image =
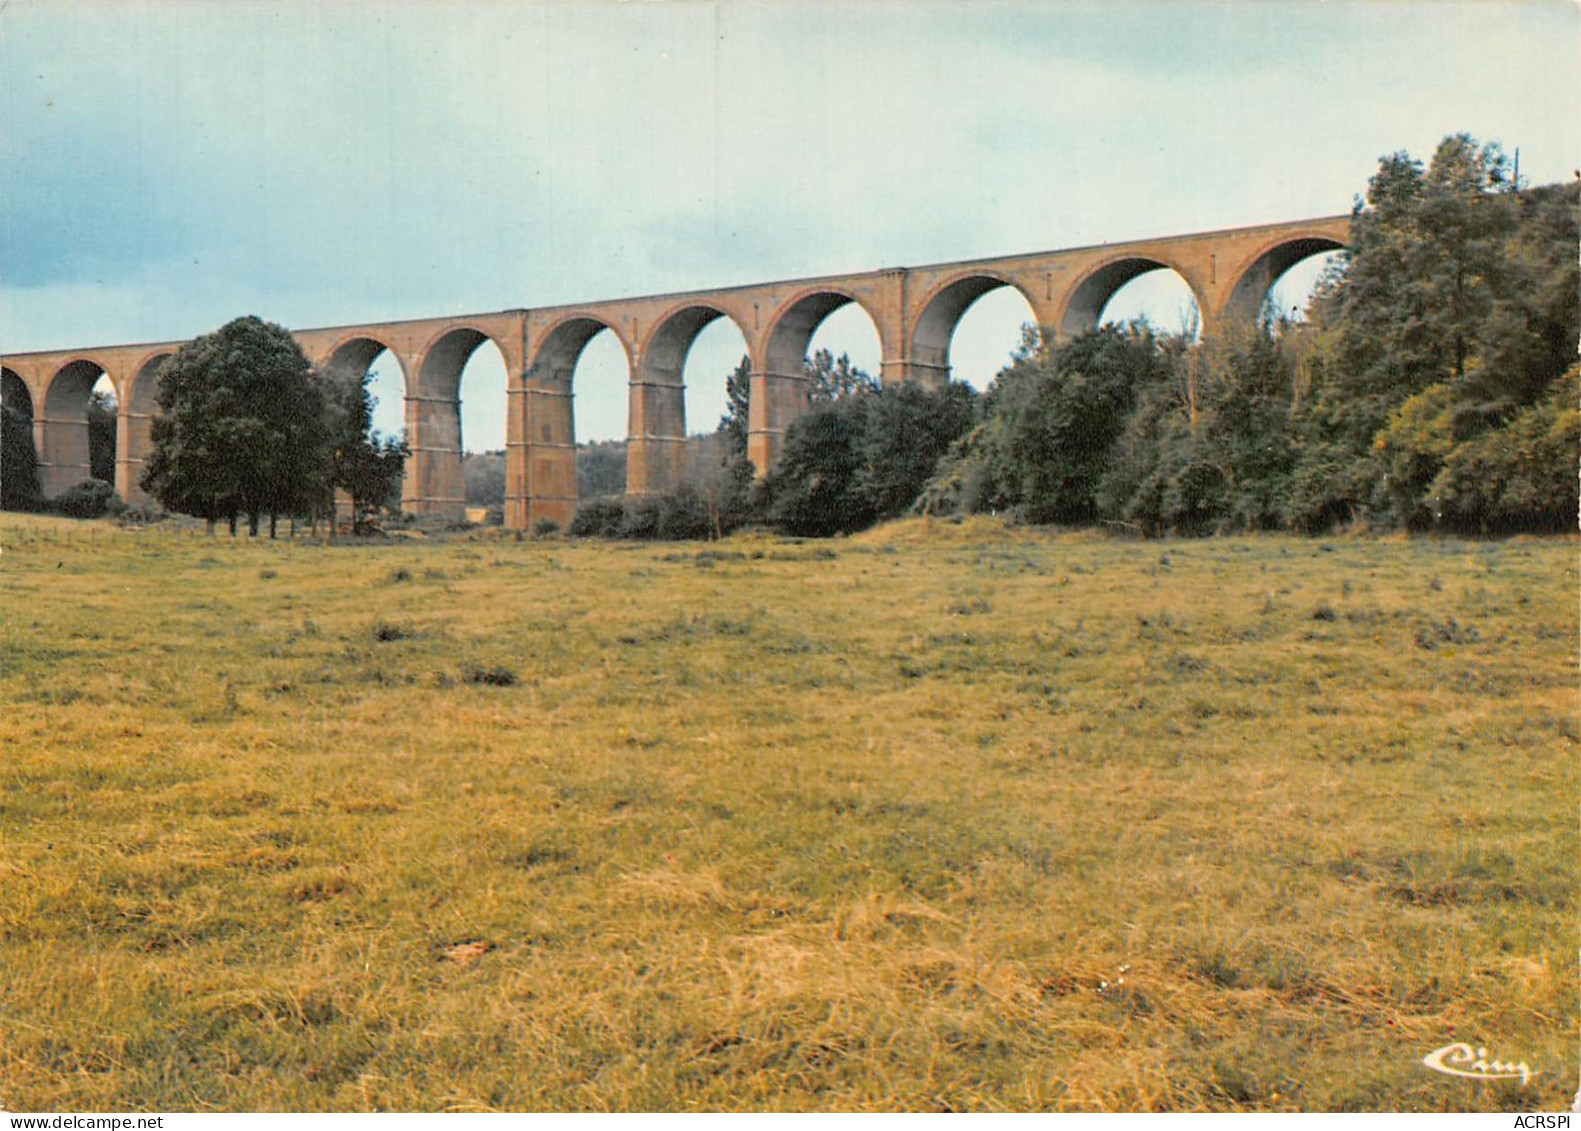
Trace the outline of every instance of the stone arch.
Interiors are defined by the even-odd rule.
[[[33,397],[25,379],[8,367],[0,367],[0,426],[4,432],[0,472],[0,502],[8,506],[23,504],[31,500],[38,489]]]
[[[820,286],[804,289],[779,305],[771,316],[761,338],[760,351],[754,360],[750,397],[748,454],[758,476],[765,475],[777,460],[784,434],[793,421],[808,410],[809,392],[804,363],[812,339],[819,325],[832,313],[853,303],[867,316],[879,341],[881,359],[894,357],[896,344],[885,334],[885,322],[855,295],[836,287]]]
[[[1156,270],[1169,270],[1181,277],[1190,289],[1200,311],[1207,311],[1202,295],[1189,274],[1178,265],[1156,257],[1128,254],[1114,257],[1089,269],[1071,288],[1058,321],[1058,332],[1063,338],[1097,328],[1104,309],[1119,290],[1134,279]]]
[[[694,301],[673,308],[658,319],[654,330],[650,332],[639,356],[638,380],[673,380],[678,384],[688,351],[699,334],[717,319],[723,318],[731,322],[747,341],[747,332],[737,319],[719,307]]]
[[[590,341],[607,330],[618,344],[626,365],[628,393],[626,431],[630,432],[630,386],[632,374],[632,354],[629,344],[615,326],[591,314],[571,313],[550,324],[533,342],[525,387],[524,452],[522,458],[522,493],[528,501],[525,521],[547,518],[566,526],[571,520],[580,499],[576,468],[576,434],[573,381],[577,365]],[[627,475],[629,483],[630,463],[628,452]]]
[[[465,518],[465,485],[462,467],[462,444],[459,394],[462,371],[475,351],[486,342],[492,342],[503,358],[506,352],[492,335],[472,325],[462,323],[446,327],[427,342],[417,356],[415,379],[407,378],[407,441],[410,451],[403,480],[403,509],[416,514],[437,514],[455,522]]]
[[[968,309],[980,298],[998,289],[1007,287],[1021,294],[1029,308],[1033,307],[1033,297],[1011,279],[993,272],[973,271],[959,275],[940,284],[925,299],[911,333],[911,367],[931,384],[944,385],[950,378],[949,350],[956,328]]]
[[[108,375],[106,367],[91,358],[77,357],[56,368],[45,386],[42,418],[37,420],[40,485],[46,497],[53,496],[82,481],[91,477],[88,404],[92,389],[99,379]]]
[[[599,318],[588,315],[568,315],[555,322],[545,330],[532,354],[528,372],[530,382],[571,396],[571,382],[577,362],[589,340],[607,329],[620,344],[627,360],[629,380],[632,369],[630,346],[614,325]]]
[[[33,396],[24,378],[9,367],[0,367],[0,406],[23,415],[31,422],[34,416]]]
[[[336,343],[324,354],[324,369],[361,376],[381,353],[389,352],[401,372],[403,397],[412,395],[411,376],[407,363],[394,348],[380,338],[361,332],[349,335]]]
[[[152,420],[158,411],[159,372],[175,353],[167,350],[153,353],[140,361],[127,379],[126,395],[121,405],[117,443],[116,490],[127,503],[142,503],[147,497],[140,484],[142,468],[152,449]]]
[[[44,397],[46,417],[85,410],[92,388],[100,377],[107,375],[108,371],[105,366],[89,357],[78,357],[66,362],[57,368],[46,384]]]
[[[1310,257],[1344,249],[1346,244],[1330,236],[1317,234],[1295,235],[1287,234],[1261,248],[1248,259],[1247,264],[1236,279],[1223,308],[1223,313],[1230,318],[1249,321],[1256,318],[1270,289],[1292,267]]]
[[[745,341],[744,329],[721,308],[705,303],[687,302],[665,313],[656,323],[642,347],[631,391],[627,461],[627,492],[632,495],[659,494],[675,489],[684,471],[686,438],[684,364],[691,346],[703,329],[721,317],[731,320]]]
[[[459,392],[459,383],[463,368],[474,352],[487,340],[506,357],[504,346],[490,334],[471,325],[461,324],[449,327],[432,338],[420,351],[415,384],[415,395],[420,401],[432,398],[457,399]],[[409,396],[414,395],[409,379]]]
[[[138,414],[150,417],[157,412],[158,382],[159,373],[163,366],[174,354],[174,350],[165,350],[150,355],[142,360],[133,370],[128,380],[123,414]]]
[[[833,287],[819,287],[804,291],[781,304],[771,317],[764,336],[764,365],[768,372],[783,377],[800,376],[809,344],[819,325],[833,312],[854,303],[867,315],[879,337],[882,356],[886,358],[895,355],[891,342],[885,341],[884,323],[866,304],[849,292]]]

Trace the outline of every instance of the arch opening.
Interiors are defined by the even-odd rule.
[[[882,378],[884,345],[873,317],[849,294],[825,290],[804,296],[779,313],[770,327],[763,357],[764,372],[753,375],[747,452],[757,475],[764,476],[778,459],[785,432],[814,399],[830,399]]]
[[[0,508],[15,509],[28,507],[38,499],[40,492],[37,451],[35,447],[33,402],[31,394],[24,380],[10,368],[0,368]]]
[[[463,462],[466,438],[463,433],[462,384],[474,356],[489,345],[495,360],[481,363],[486,384],[491,369],[497,369],[503,387],[503,353],[487,334],[466,325],[448,331],[427,348],[418,367],[414,392],[408,395],[406,439],[412,451],[403,478],[402,509],[417,514],[437,514],[454,521],[466,518],[468,505]],[[478,421],[498,420],[503,445],[504,405],[482,396]]]
[[[114,384],[106,374],[101,374],[90,390],[87,407],[89,438],[90,467],[92,478],[112,484],[116,483],[117,437],[119,426],[119,400]]]
[[[371,337],[359,337],[343,343],[336,347],[325,363],[325,369],[339,377],[350,380],[367,377],[372,406],[373,431],[379,435],[398,437],[404,435],[406,424],[406,376],[398,358],[383,342]]]
[[[978,390],[984,390],[1007,365],[1026,339],[1027,331],[1036,332],[1037,318],[1029,300],[1017,286],[992,276],[974,276],[957,281],[942,289],[931,301],[918,320],[913,338],[912,365],[936,376],[939,385],[950,379],[960,380]]]
[[[732,410],[729,387],[733,375],[745,366],[744,372],[750,374],[750,352],[744,333],[730,316],[717,316],[708,321],[696,334],[686,352],[682,372],[685,400],[685,418],[694,434],[713,435]]]
[[[741,368],[748,351],[744,334],[730,316],[716,307],[698,304],[675,311],[657,325],[644,350],[639,384],[631,391],[632,436],[628,452],[627,491],[634,494],[666,494],[688,481],[704,493],[716,493],[724,488],[722,474],[732,453],[732,437],[739,442],[741,455],[745,454],[748,426],[744,411],[733,430],[719,431],[730,405],[727,393],[733,374],[738,374],[743,411],[750,367]]]
[[[1343,247],[1332,241],[1304,241],[1308,247],[1295,258],[1283,256],[1261,268],[1269,273],[1271,281],[1261,294],[1255,294],[1255,281],[1249,283],[1254,292],[1240,297],[1240,283],[1231,298],[1232,305],[1238,300],[1250,306],[1255,300],[1254,312],[1260,316],[1265,311],[1284,323],[1297,324],[1307,322],[1310,316],[1312,300],[1320,284],[1343,260]],[[1327,243],[1327,247],[1315,246]]]
[[[159,374],[164,365],[173,355],[166,353],[149,358],[135,371],[128,389],[126,410],[123,414],[121,435],[124,445],[117,461],[117,490],[128,503],[145,502],[148,497],[142,488],[140,480],[143,466],[152,448],[152,419],[158,411]]]
[[[349,383],[364,382],[368,392],[371,410],[371,430],[375,437],[405,438],[407,414],[412,406],[408,403],[406,374],[398,357],[379,339],[360,335],[336,346],[324,363],[323,369],[332,379]],[[405,487],[412,480],[413,462],[409,457],[403,466],[401,478],[384,502],[385,507],[414,513],[418,508]]]
[[[484,339],[471,353],[462,367],[458,382],[462,466],[467,519],[494,525],[502,524],[505,499],[506,469],[507,369],[503,354],[491,339]]]
[[[1137,257],[1118,260],[1098,268],[1078,286],[1067,307],[1060,325],[1061,336],[1075,335],[1107,324],[1122,325],[1141,318],[1156,330],[1195,338],[1200,331],[1201,311],[1197,296],[1183,276],[1162,261]]]
[[[630,364],[623,344],[610,326],[596,318],[573,318],[555,327],[539,347],[531,375],[534,391],[529,394],[529,426],[532,442],[542,453],[529,469],[529,490],[535,502],[559,502],[572,509],[577,500],[623,495],[626,489],[630,390]],[[555,463],[555,450],[566,452],[566,466]]]
[[[768,372],[781,376],[809,376],[808,367],[820,352],[826,352],[834,358],[848,357],[850,366],[877,379],[883,360],[882,344],[876,324],[864,307],[850,296],[839,292],[821,292],[804,297],[783,313],[772,331],[766,352]]]
[[[92,432],[90,407],[95,389],[107,374],[103,367],[90,359],[78,359],[67,364],[55,373],[45,391],[39,458],[40,485],[45,497],[52,497],[82,481],[94,477]]]

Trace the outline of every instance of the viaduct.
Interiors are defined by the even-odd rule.
[[[459,384],[465,361],[486,340],[493,340],[506,362],[507,475],[505,524],[521,530],[543,517],[567,524],[577,504],[572,379],[580,353],[593,335],[609,329],[622,345],[629,365],[627,493],[663,493],[678,481],[685,437],[682,367],[695,336],[714,319],[728,318],[741,330],[750,359],[749,455],[760,474],[775,461],[786,428],[809,404],[802,359],[820,321],[840,307],[856,302],[871,317],[882,347],[881,381],[937,387],[949,379],[949,342],[959,319],[975,300],[997,287],[1013,287],[1025,297],[1046,337],[1069,335],[1095,326],[1112,294],[1133,278],[1156,269],[1174,269],[1194,292],[1205,333],[1226,320],[1254,317],[1271,285],[1296,262],[1348,244],[1349,216],[1332,217],[1003,257],[525,310],[294,331],[312,363],[361,373],[383,349],[397,358],[405,383],[405,434],[411,450],[403,486],[403,506],[408,512],[460,518],[463,510]],[[119,407],[115,488],[130,503],[147,498],[137,484],[150,441],[159,367],[183,342],[163,342],[15,354],[0,357],[0,401],[32,418],[42,490],[50,497],[89,476],[87,405],[91,389],[103,375],[115,386]]]

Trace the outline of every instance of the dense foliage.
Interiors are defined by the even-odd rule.
[[[234,533],[239,515],[248,517],[250,532],[257,533],[260,516],[269,515],[271,534],[278,515],[328,515],[336,488],[349,492],[360,514],[386,500],[397,481],[407,450],[402,441],[377,439],[372,433],[368,377],[314,372],[295,340],[281,327],[246,316],[183,346],[160,370],[157,413],[152,424],[152,450],[143,473],[142,486],[166,508],[214,521],[226,519]]]
[[[463,469],[466,503],[473,507],[503,507],[506,482],[506,459],[503,449],[479,453],[468,452],[463,454]]]
[[[1501,151],[1461,135],[1446,139],[1426,169],[1402,153],[1385,158],[1353,216],[1351,246],[1315,295],[1306,324],[1265,316],[1254,326],[1227,324],[1201,344],[1157,335],[1144,325],[1108,326],[1048,349],[1029,339],[986,397],[981,421],[945,458],[918,503],[927,512],[1007,510],[1031,522],[1121,523],[1150,533],[1272,529],[1322,530],[1340,523],[1471,532],[1556,529],[1574,525],[1577,516],[1578,376],[1577,184],[1516,191]]]
[[[1383,160],[1354,216],[1345,273],[1319,307],[1312,393],[1291,421],[1300,452],[1288,492],[1287,515],[1296,526],[1313,530],[1351,516],[1398,527],[1546,527],[1576,520],[1574,450],[1562,462],[1510,473],[1548,484],[1560,494],[1518,503],[1517,495],[1489,483],[1477,489],[1463,477],[1466,466],[1516,442],[1521,430],[1536,427],[1528,413],[1550,399],[1564,372],[1575,364],[1578,333],[1577,183],[1516,191],[1503,152],[1459,134],[1443,141],[1426,169],[1401,152]],[[1575,398],[1553,407],[1555,428],[1575,409]]]
[[[590,499],[623,494],[626,487],[627,469],[627,442],[622,439],[579,444],[576,449],[576,474],[579,498]]]
[[[33,431],[33,417],[24,405],[14,404],[8,399],[0,398],[0,508],[11,510],[32,510],[42,505],[42,501]]]
[[[91,478],[113,484],[115,477],[116,448],[118,425],[118,406],[114,397],[99,390],[90,392],[87,407],[88,432]]]
[[[835,400],[818,403],[787,430],[780,459],[761,486],[763,514],[770,523],[791,534],[819,536],[852,531],[907,512],[943,455],[974,423],[976,394],[966,385],[953,383],[933,393],[913,385],[868,387]]]
[[[1265,311],[1256,324],[1220,324],[1203,340],[1113,324],[1050,345],[1029,328],[1012,360],[981,399],[959,385],[933,395],[914,388],[884,388],[848,361],[821,350],[807,361],[810,409],[787,430],[778,465],[754,488],[742,477],[728,513],[800,536],[845,533],[912,509],[933,514],[995,511],[1036,523],[1107,524],[1151,534],[1281,529],[1320,531],[1344,523],[1370,527],[1490,532],[1562,529],[1577,522],[1577,452],[1581,445],[1577,231],[1578,183],[1520,189],[1501,150],[1460,134],[1445,139],[1426,167],[1402,152],[1384,158],[1353,212],[1351,242],[1319,284],[1301,323]],[[680,519],[704,497],[693,480],[672,499],[589,511],[574,531],[683,537],[694,528],[717,532],[721,524]],[[730,406],[718,433],[744,467],[750,368],[745,360],[730,379]]]

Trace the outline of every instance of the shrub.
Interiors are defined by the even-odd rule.
[[[574,537],[616,537],[624,518],[624,507],[620,498],[606,497],[588,500],[579,505],[568,530],[569,534]]]
[[[561,525],[554,519],[545,517],[537,520],[533,525],[532,532],[534,536],[539,538],[550,537],[559,533]]]
[[[79,518],[97,518],[109,513],[119,514],[125,507],[108,482],[96,479],[86,479],[67,489],[52,501],[53,508],[62,515]]]
[[[488,665],[472,662],[463,666],[462,679],[469,683],[501,687],[513,686],[519,682],[519,678],[514,671],[499,665]]]

